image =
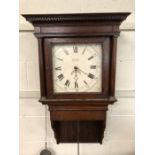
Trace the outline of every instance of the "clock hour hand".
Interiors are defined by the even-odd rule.
[[[74,79],[75,81],[74,86],[77,92],[78,90],[78,77],[77,73],[79,72],[77,67],[75,65],[74,68],[74,72],[73,70],[71,74],[75,73]],[[80,74],[81,74],[81,73],[80,72]]]
[[[74,69],[71,73],[72,76],[74,74],[75,75],[74,78],[76,82],[78,79],[78,75],[76,74],[80,72],[78,71],[76,66],[74,66]]]

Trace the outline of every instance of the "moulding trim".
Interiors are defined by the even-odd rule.
[[[108,13],[79,13],[61,14],[22,14],[22,16],[26,18],[26,20],[34,24],[39,23],[52,23],[69,22],[89,22],[94,21],[99,22],[112,21],[117,22],[121,22],[127,18],[127,16],[131,14],[130,12],[114,12],[110,13],[106,12]]]
[[[22,98],[38,98],[39,100],[40,96],[40,91],[38,90],[22,90],[20,91],[19,92],[19,97]],[[116,97],[116,98],[120,98],[118,97],[123,98],[134,98],[135,94],[135,91],[133,90],[117,90],[115,91]]]
[[[32,25],[27,22],[23,23],[19,23],[19,32],[34,32],[34,27]],[[120,27],[120,31],[134,31],[135,29],[135,24],[132,22],[129,23],[128,21],[127,23],[123,23]]]

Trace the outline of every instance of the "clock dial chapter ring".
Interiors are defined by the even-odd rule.
[[[90,47],[95,45],[95,48],[100,49],[98,45],[86,44],[88,45],[82,44],[77,44],[75,47],[75,44],[61,45],[60,43],[60,46],[56,47],[55,50],[53,48],[54,53],[53,64],[55,70],[54,71],[55,86],[54,90],[56,90],[56,92],[91,92],[91,89],[94,89],[94,92],[97,91],[97,93],[100,86],[97,83],[102,79],[100,78],[101,72],[101,50],[97,51]],[[96,87],[97,84],[99,88],[94,88]],[[57,87],[59,88],[57,90],[56,86]],[[63,74],[63,79],[62,77]]]

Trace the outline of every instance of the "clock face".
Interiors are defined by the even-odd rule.
[[[92,44],[88,43],[90,44],[55,44],[52,48],[53,68],[53,79],[54,91],[55,93],[60,92],[101,92],[101,75],[102,71],[101,67],[102,53],[102,48],[101,44]]]

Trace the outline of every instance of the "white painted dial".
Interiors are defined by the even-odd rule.
[[[101,44],[57,44],[53,46],[52,45],[53,65],[53,70],[54,88],[54,92],[101,92],[101,65],[102,53]]]

